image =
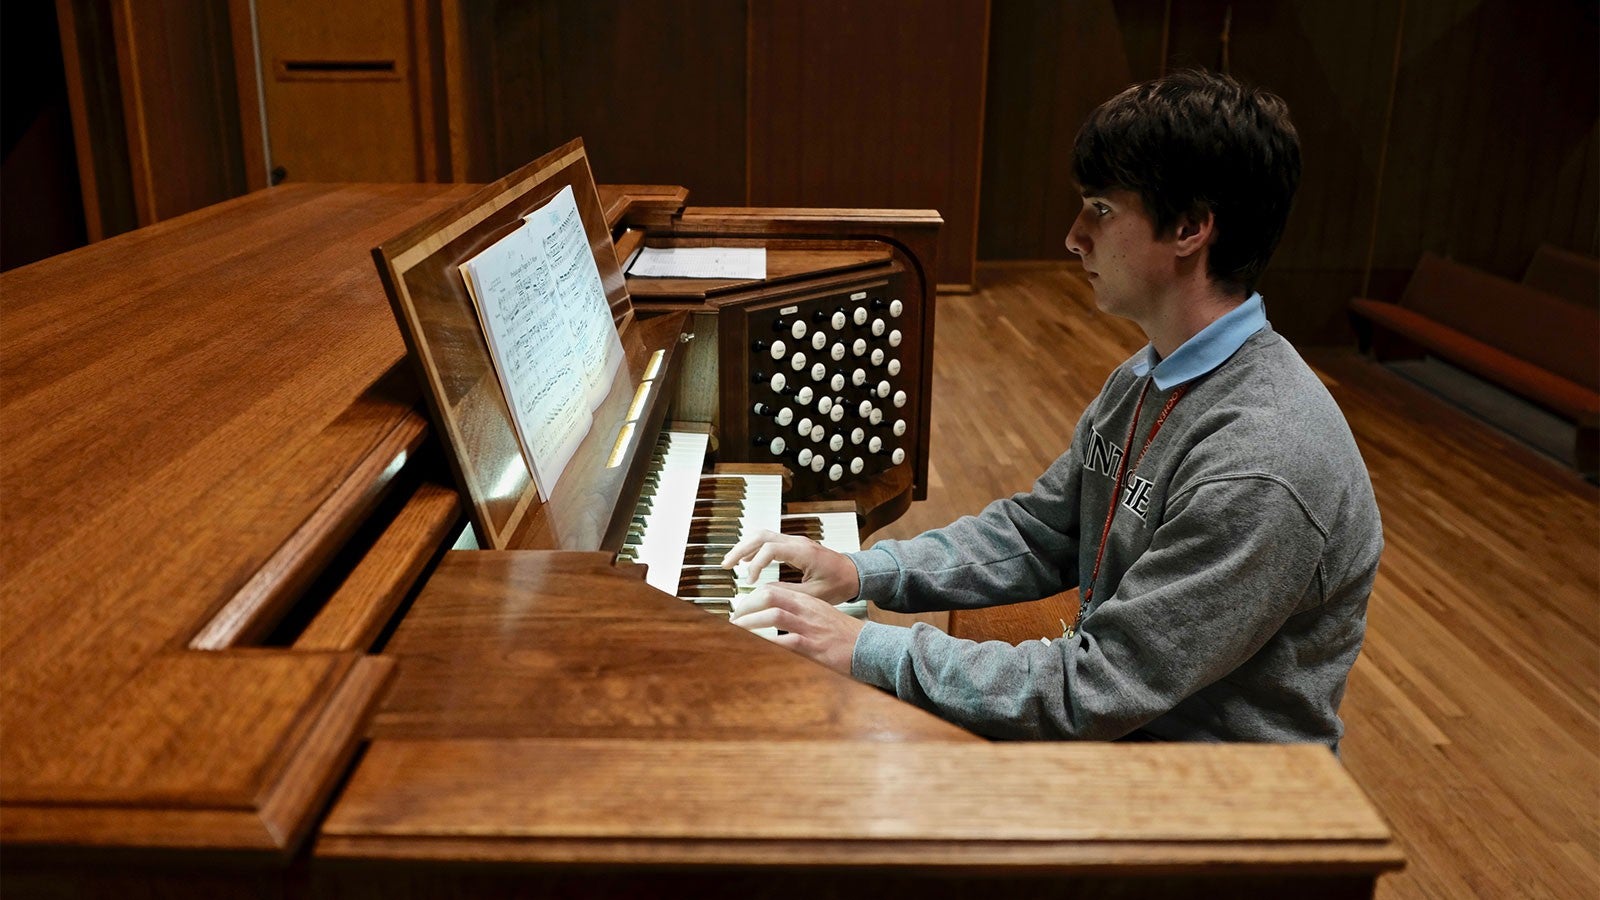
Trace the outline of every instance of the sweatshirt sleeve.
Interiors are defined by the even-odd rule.
[[[1028,492],[993,502],[977,516],[966,516],[949,525],[904,541],[880,540],[871,549],[852,554],[860,577],[860,596],[888,610],[903,612],[978,608],[1039,599],[1073,587],[1078,582],[1078,511],[1082,466],[1076,439],[1072,447],[1049,467]]]
[[[1000,738],[1114,739],[1145,725],[1249,659],[1303,603],[1314,601],[1322,586],[1316,574],[1326,536],[1285,483],[1267,476],[1243,475],[1205,481],[1172,500],[1151,544],[1110,596],[1096,603],[1073,638],[1011,644],[960,640],[921,622],[909,629],[869,623],[858,638],[852,660],[853,675],[980,734]]]

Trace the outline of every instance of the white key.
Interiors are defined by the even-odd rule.
[[[700,472],[706,453],[708,435],[701,433],[683,433],[669,432],[670,442],[664,460],[656,472],[658,485],[651,501],[651,510],[644,514],[643,537],[635,556],[636,561],[647,566],[646,583],[669,594],[676,594]]]

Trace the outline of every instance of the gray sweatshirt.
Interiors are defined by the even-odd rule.
[[[1336,713],[1363,640],[1366,608],[1382,545],[1381,524],[1367,472],[1345,419],[1327,390],[1289,344],[1266,324],[1258,294],[1157,364],[1150,347],[1115,370],[1079,422],[1070,447],[1027,492],[992,503],[980,514],[906,541],[883,541],[854,556],[863,597],[901,612],[976,608],[1037,599],[1080,585],[1091,576],[1114,482],[1141,390],[1150,383],[1132,445],[1134,459],[1173,388],[1190,383],[1136,470],[1128,473],[1090,605],[1075,636],[1020,644],[962,641],[924,623],[907,628],[868,623],[854,646],[853,675],[983,735],[999,738],[1117,739],[1131,734],[1168,740],[1318,742],[1336,750],[1344,726]]]

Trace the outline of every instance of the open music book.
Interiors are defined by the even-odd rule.
[[[499,379],[514,421],[523,454],[542,497],[548,500],[561,474],[590,428],[593,411],[604,399],[624,354],[570,185],[544,205],[525,216],[520,227],[459,266],[479,316]]]

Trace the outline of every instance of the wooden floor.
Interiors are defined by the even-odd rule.
[[[1523,446],[1349,350],[1313,350],[1305,353],[1346,413],[1371,473],[1384,523],[1386,546],[1370,608],[1366,646],[1354,669],[1342,712],[1349,730],[1342,747],[1343,761],[1395,829],[1408,857],[1407,869],[1382,881],[1380,898],[1598,897],[1600,892],[1600,529],[1596,489],[1559,464]],[[1066,447],[1077,417],[1115,366],[1145,343],[1135,325],[1097,313],[1086,285],[1071,264],[987,264],[976,295],[941,297],[937,325],[930,497],[877,537],[904,537],[981,509],[989,500],[1025,488]],[[961,616],[948,624],[954,634],[1015,639],[1059,633],[1072,597]]]

